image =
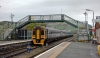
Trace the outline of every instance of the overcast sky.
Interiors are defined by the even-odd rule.
[[[35,15],[50,14],[61,14],[61,10],[62,8],[62,13],[71,17],[75,19],[76,20],[84,21],[85,19],[85,15],[83,14],[85,11],[85,9],[89,9],[94,10],[95,16],[99,16],[100,14],[100,0],[0,0],[0,7],[1,5],[0,12],[0,21],[4,21],[5,20],[9,21],[11,20],[10,15],[11,13],[14,14],[14,21],[17,21],[23,18],[28,15]],[[88,14],[88,18],[89,24],[93,25],[92,24],[93,12],[91,11],[89,11]]]

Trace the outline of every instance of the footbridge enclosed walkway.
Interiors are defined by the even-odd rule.
[[[80,26],[86,26],[85,23],[78,21],[64,14],[54,14],[50,15],[29,15],[27,16],[15,23],[9,23],[9,22],[5,24],[1,30],[0,31],[0,40],[6,40],[10,34],[14,32],[15,31],[17,30],[15,29],[19,29],[28,24],[34,22],[32,23],[37,22],[41,22],[39,23],[48,22],[65,22],[70,25],[76,28],[78,28],[78,24],[80,28]]]

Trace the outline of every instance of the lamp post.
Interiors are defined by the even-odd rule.
[[[87,18],[88,16],[87,12],[84,13],[85,17],[85,22],[86,26],[85,24],[86,28],[88,37],[88,42],[89,40],[89,31],[88,26],[88,22]]]
[[[94,11],[89,9],[86,9],[86,11],[92,11],[93,13],[93,28],[94,26]]]
[[[93,12],[93,16],[92,23],[93,21],[92,31],[92,35],[94,39],[94,28],[95,30],[94,21],[94,11],[89,9],[86,9],[86,11],[92,11]]]
[[[84,13],[85,17],[85,24],[87,20],[86,21],[87,12]]]
[[[11,16],[11,22],[13,25],[13,18],[14,16],[11,12],[10,18]]]
[[[85,16],[85,23],[87,25],[85,25],[87,29],[88,27],[87,15],[88,15],[86,11],[84,14]]]

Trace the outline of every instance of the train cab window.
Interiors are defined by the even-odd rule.
[[[33,31],[33,35],[37,34],[35,33],[37,32]]]
[[[44,30],[41,30],[41,35],[44,35]]]

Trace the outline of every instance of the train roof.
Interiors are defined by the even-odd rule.
[[[48,27],[46,27],[46,29],[55,30],[59,30],[59,29]]]

